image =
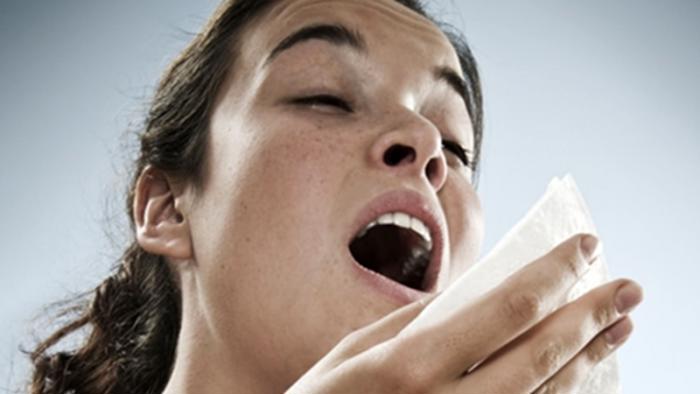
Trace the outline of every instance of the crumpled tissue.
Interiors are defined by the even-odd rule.
[[[469,303],[496,286],[525,265],[546,253],[561,242],[578,233],[597,234],[589,211],[571,175],[567,175],[562,178],[554,178],[550,183],[545,193],[526,214],[496,245],[489,253],[453,283],[439,296],[428,305],[424,311],[405,328],[404,332],[430,325]],[[617,363],[614,353],[592,369],[584,385],[579,388],[578,394],[620,394]],[[594,287],[604,283],[608,277],[605,257],[601,249],[599,256],[585,276],[573,287],[568,296],[570,302]]]

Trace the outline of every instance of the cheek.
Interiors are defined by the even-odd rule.
[[[228,164],[226,143],[234,144],[222,138],[212,161],[210,187],[205,193],[207,211],[200,220],[198,230],[208,232],[207,238],[200,236],[197,259],[206,250],[207,256],[199,261],[202,271],[205,302],[218,330],[233,342],[241,335],[246,337],[262,365],[300,364],[289,368],[300,373],[307,369],[347,333],[374,320],[392,310],[392,306],[364,297],[352,283],[339,249],[346,247],[337,222],[347,211],[347,179],[357,158],[357,141],[345,141],[340,133],[329,137],[329,130],[279,128],[255,131],[262,136],[238,151],[242,156],[235,167]]]
[[[451,249],[450,283],[452,282],[474,264],[479,255],[484,233],[484,224],[482,210],[479,198],[471,186],[462,179],[454,178],[441,194],[441,199],[444,207],[450,233],[449,237]]]
[[[333,266],[326,263],[338,258],[338,246],[341,241],[337,231],[323,231],[335,227],[334,219],[340,212],[343,180],[347,177],[351,146],[340,141],[340,133],[329,134],[329,130],[306,123],[301,125],[290,122],[273,121],[273,117],[266,117],[266,124],[247,123],[246,133],[221,133],[213,138],[210,186],[205,192],[206,208],[198,228],[207,234],[200,237],[197,259],[215,270],[207,275],[215,280],[223,275],[224,268],[228,278],[234,277],[240,293],[242,288],[254,287],[258,295],[273,297],[280,294],[274,290],[286,286],[298,292],[299,280],[320,279],[331,271]]]
[[[340,175],[328,157],[328,148],[324,148],[321,142],[313,138],[297,138],[290,133],[283,136],[263,141],[246,152],[247,159],[244,167],[238,170],[236,176],[229,177],[230,183],[225,188],[230,191],[230,195],[237,195],[236,199],[228,201],[227,205],[246,207],[245,211],[230,218],[230,223],[239,229],[243,229],[255,243],[274,242],[279,255],[289,257],[290,247],[300,253],[305,246],[307,238],[314,236],[313,230],[327,226],[327,218],[331,217],[332,197],[336,192],[334,182]]]
[[[337,180],[342,178],[342,166],[330,156],[332,149],[321,138],[312,136],[296,137],[292,135],[287,135],[261,147],[251,159],[248,174],[242,185],[249,191],[247,198],[251,204],[259,205],[262,210],[258,213],[263,217],[275,212],[293,222],[287,224],[296,227],[303,223],[310,228],[317,228],[318,223],[309,222],[314,218],[328,218],[335,193],[337,193]]]

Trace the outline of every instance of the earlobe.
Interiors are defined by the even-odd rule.
[[[138,179],[135,186],[133,208],[137,239],[140,246],[147,252],[180,260],[187,260],[192,258],[192,248],[188,222],[185,215],[178,210],[177,200],[183,197],[177,194],[167,176],[161,171],[149,165],[143,170]]]

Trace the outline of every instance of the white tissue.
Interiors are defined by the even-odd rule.
[[[547,252],[563,241],[578,233],[597,234],[588,209],[573,179],[569,174],[561,179],[555,177],[550,183],[545,193],[528,212],[496,245],[488,254],[458,279],[426,308],[403,332],[428,325],[445,317],[458,308],[467,304],[505,280],[508,276]],[[616,358],[612,355],[594,368],[585,384],[579,389],[578,394],[616,394],[620,393]],[[597,259],[583,279],[572,288],[567,300],[573,300],[592,288],[605,282],[607,278],[607,269],[602,249]]]

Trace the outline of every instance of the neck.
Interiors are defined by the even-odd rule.
[[[242,349],[236,348],[235,344],[224,343],[209,325],[198,301],[193,297],[185,296],[183,291],[182,304],[182,321],[181,330],[179,334],[174,367],[163,394],[212,394],[238,392],[253,393],[270,393],[271,389],[266,383],[267,379],[256,372],[255,364],[250,362],[250,358],[244,355]]]

